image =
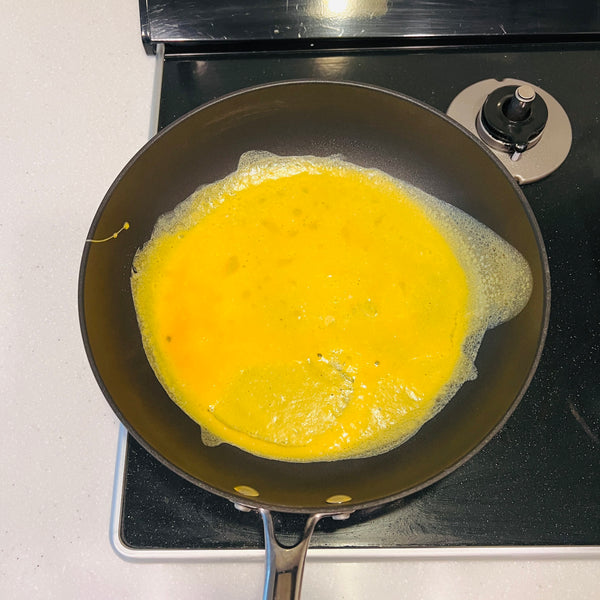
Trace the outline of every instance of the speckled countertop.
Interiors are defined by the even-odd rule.
[[[131,564],[118,557],[109,544],[109,519],[119,425],[97,386],[84,353],[77,316],[77,278],[82,246],[93,214],[114,177],[148,137],[154,59],[145,55],[140,39],[137,3],[111,0],[101,3],[76,3],[60,0],[52,3],[3,3],[5,50],[1,66],[1,139],[2,202],[0,208],[0,236],[3,282],[0,292],[1,451],[0,598],[190,598],[246,599],[261,597],[263,565],[259,561]],[[342,564],[308,558],[303,597],[309,599],[341,598],[488,599],[531,597],[536,599],[597,598],[600,587],[600,552],[593,557],[403,559]]]

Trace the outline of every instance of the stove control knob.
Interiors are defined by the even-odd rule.
[[[504,113],[509,120],[514,121],[522,121],[528,118],[531,112],[531,104],[536,96],[535,91],[529,86],[524,85],[517,88],[514,94],[503,109]]]
[[[495,149],[510,153],[513,160],[518,160],[522,152],[534,146],[540,139],[547,121],[548,113],[546,104],[541,96],[537,94],[531,86],[525,85],[518,86],[513,85],[497,88],[489,94],[477,117],[477,129],[482,140]]]

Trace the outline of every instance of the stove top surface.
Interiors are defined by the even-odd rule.
[[[273,81],[307,78],[364,82],[396,90],[445,111],[459,91],[480,80],[514,78],[539,86],[559,101],[569,117],[573,133],[572,149],[561,167],[545,179],[522,188],[540,225],[549,257],[552,292],[550,324],[544,352],[531,385],[512,417],[490,443],[458,470],[423,491],[379,509],[354,513],[347,521],[321,520],[313,537],[312,548],[357,548],[573,546],[600,546],[600,322],[600,121],[599,44],[456,48],[428,50],[384,50],[245,53],[165,57],[158,119],[160,128],[208,100],[245,87]],[[259,515],[239,512],[232,504],[183,480],[153,458],[131,438],[127,439],[119,486],[124,492],[116,498],[119,542],[132,551],[160,549],[195,550],[263,548],[263,534]],[[301,528],[302,516],[281,514],[276,525],[283,543],[292,540]]]

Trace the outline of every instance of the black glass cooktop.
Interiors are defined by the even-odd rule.
[[[311,78],[365,82],[397,90],[445,111],[453,98],[464,88],[482,79],[512,77],[535,84],[554,96],[568,113],[573,129],[573,148],[562,167],[546,179],[523,188],[541,227],[549,256],[552,284],[552,303],[549,332],[541,362],[528,392],[502,431],[470,461],[444,479],[422,491],[386,507],[354,514],[345,522],[324,519],[318,526],[311,547],[367,548],[489,546],[600,545],[600,120],[600,44],[451,48],[430,50],[314,51],[165,57],[160,106],[160,127],[208,100],[244,87],[277,80]],[[127,445],[120,529],[122,543],[134,549],[263,548],[262,526],[257,514],[239,512],[228,502],[198,488],[167,470],[129,437]],[[300,529],[300,516],[282,515],[277,524],[284,542]]]

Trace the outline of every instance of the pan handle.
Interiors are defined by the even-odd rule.
[[[301,541],[295,546],[288,548],[281,546],[276,540],[271,512],[261,507],[259,511],[263,521],[266,551],[266,570],[263,600],[299,600],[304,566],[306,555],[312,534],[317,523],[326,514],[313,514],[308,517]]]

